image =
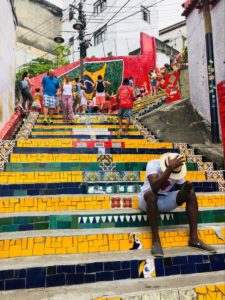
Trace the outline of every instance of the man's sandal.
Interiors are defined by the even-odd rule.
[[[211,246],[204,243],[205,242],[200,241],[197,243],[193,243],[189,241],[189,246],[203,251],[207,251],[211,253],[216,253],[216,250]]]
[[[157,242],[155,243],[154,243],[151,250],[151,254],[155,257],[163,257],[164,255],[163,249],[162,249],[161,245]]]

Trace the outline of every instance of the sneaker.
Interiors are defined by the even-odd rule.
[[[217,251],[211,246],[206,244],[202,241],[197,242],[199,243],[193,243],[189,241],[189,246],[203,251],[207,251],[211,253],[216,253]]]
[[[45,118],[43,122],[45,124],[43,125],[48,125],[48,120]]]
[[[52,118],[51,120],[49,117],[48,122],[48,124],[53,124]]]
[[[162,248],[159,242],[155,242],[157,243],[154,243],[151,250],[151,254],[155,257],[163,257],[164,255],[163,249]]]

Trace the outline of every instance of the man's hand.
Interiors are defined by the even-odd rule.
[[[173,159],[170,159],[168,156],[168,168],[172,170],[173,170],[184,164],[184,157],[182,156],[176,155],[178,156]]]
[[[189,181],[186,181],[183,185],[183,189],[187,191],[191,191],[193,188],[193,183]]]

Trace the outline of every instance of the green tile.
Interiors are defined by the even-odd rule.
[[[13,218],[11,217],[9,218],[1,218],[0,221],[0,226],[3,225],[9,225],[13,224]]]
[[[42,230],[49,229],[50,225],[49,227],[49,222],[44,222],[42,223],[38,223],[34,224],[34,230]]]
[[[5,225],[3,226],[2,227],[2,231],[5,232],[11,232],[18,231],[18,225]]]
[[[62,221],[58,221],[57,224],[57,229],[71,229],[71,222]]]

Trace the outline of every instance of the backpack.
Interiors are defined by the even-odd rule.
[[[23,90],[27,87],[28,87],[28,83],[24,80],[20,80],[22,81],[19,81],[18,85],[20,90],[22,91]]]
[[[99,93],[103,93],[105,91],[105,87],[103,81],[97,81],[96,91]]]

